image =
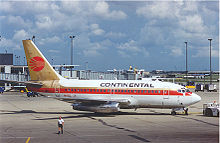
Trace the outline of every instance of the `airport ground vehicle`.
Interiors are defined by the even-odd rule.
[[[211,116],[209,117],[215,116],[219,117],[219,104],[215,102],[211,103],[209,103],[203,104],[203,115],[206,116]]]
[[[205,89],[209,92],[213,92],[211,91],[216,92],[217,92],[217,86],[214,84],[205,84]]]
[[[202,91],[204,92],[204,85],[202,84],[196,84],[195,91],[195,92]]]
[[[186,88],[195,88],[195,82],[193,81],[188,81],[186,85]]]
[[[26,88],[25,89],[28,97],[34,97],[39,95],[35,92],[31,91],[30,91]]]
[[[0,87],[0,93],[3,93],[5,89],[4,87]]]

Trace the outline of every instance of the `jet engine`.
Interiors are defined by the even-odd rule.
[[[120,108],[119,107],[119,103],[115,102],[108,102],[106,103],[97,105],[85,103],[78,103],[72,104],[73,109],[75,110],[84,111],[88,111],[100,113],[107,113],[118,112]]]

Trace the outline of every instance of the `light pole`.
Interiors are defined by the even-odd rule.
[[[25,67],[25,57],[23,57],[23,62]]]
[[[20,65],[20,56],[18,56],[18,65]]]
[[[14,61],[14,65],[16,65],[16,55],[13,56],[15,56]]]
[[[212,39],[211,38],[207,39],[210,41],[210,86],[212,83],[212,77],[211,64],[211,43]]]
[[[52,67],[53,65],[53,57],[52,59]]]
[[[86,72],[88,69],[88,62],[86,62]]]
[[[71,74],[70,72],[71,75],[70,75],[72,78],[72,72],[73,58],[73,38],[75,38],[75,36],[70,36],[71,42],[71,53],[70,51],[71,57],[71,64],[70,68],[71,72],[70,70]]]
[[[188,81],[188,76],[187,63],[187,42],[183,42],[186,44],[186,86]]]

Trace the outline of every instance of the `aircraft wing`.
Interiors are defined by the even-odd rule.
[[[131,102],[127,99],[94,99],[82,98],[78,99],[80,98],[75,99],[70,97],[55,97],[55,100],[56,99],[66,102],[71,103],[82,103],[96,105],[103,104],[109,102],[116,102],[120,104],[127,105],[131,104],[129,103]],[[54,98],[54,97],[51,97],[53,98]]]
[[[28,86],[41,87],[43,84],[31,81],[27,81],[21,82],[23,81],[18,81],[4,80],[0,80],[1,83],[10,83],[14,84],[12,83],[16,84],[20,84],[18,83],[23,84]]]

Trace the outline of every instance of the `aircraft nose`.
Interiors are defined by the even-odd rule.
[[[197,102],[201,101],[201,97],[198,95],[194,93],[192,93],[192,101],[193,103],[197,103]]]

